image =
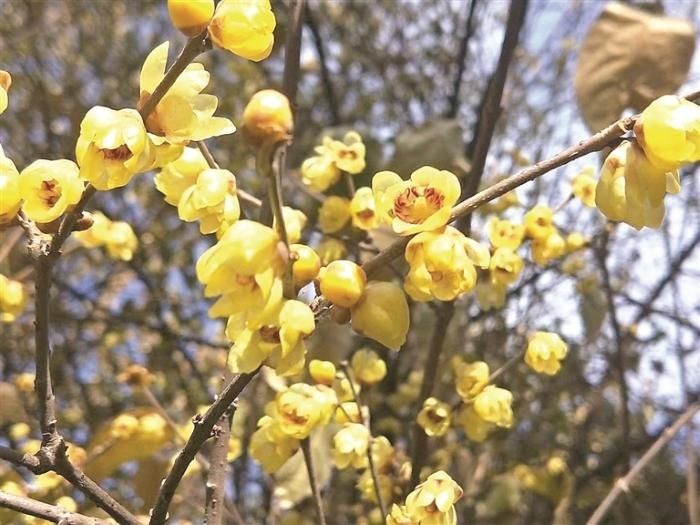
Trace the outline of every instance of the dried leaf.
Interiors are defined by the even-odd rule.
[[[658,96],[675,92],[682,85],[688,74],[695,45],[695,36],[692,24],[686,20],[654,14],[616,2],[610,2],[591,27],[582,45],[575,77],[576,96],[583,119],[592,130],[598,130],[619,118],[625,109],[631,108],[639,112]]]

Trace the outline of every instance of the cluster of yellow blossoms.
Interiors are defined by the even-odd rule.
[[[439,471],[432,474],[422,483],[417,486],[407,497],[403,506],[393,505],[390,513],[386,518],[386,525],[456,525],[457,517],[454,505],[463,495],[463,489],[444,471]]]
[[[0,321],[5,322],[13,322],[25,309],[27,301],[27,294],[21,282],[8,278],[0,273]]]
[[[680,189],[679,169],[682,165],[700,160],[700,106],[677,96],[666,95],[652,102],[641,114],[634,127],[636,141],[626,141],[610,153],[604,163],[596,190],[596,205],[610,220],[624,222],[638,229],[645,227],[659,228],[665,213],[664,198],[667,193],[678,193]]]
[[[75,237],[85,248],[105,247],[109,256],[115,259],[126,261],[131,260],[138,245],[138,240],[132,228],[128,223],[121,221],[112,221],[99,211],[92,214],[93,222],[92,226],[86,231],[76,232]]]
[[[334,140],[329,137],[324,137],[321,145],[315,148],[316,155],[304,160],[300,170],[302,182],[307,186],[317,191],[323,192],[339,181],[343,172],[353,175],[361,173],[365,167],[365,156],[366,148],[359,134],[353,131],[346,133],[342,141]]]
[[[466,362],[460,358],[455,358],[454,362],[456,391],[462,401],[457,414],[453,415],[450,405],[433,397],[426,399],[417,417],[417,421],[427,435],[437,437],[445,435],[452,425],[461,426],[468,438],[477,442],[483,442],[495,427],[510,428],[513,422],[512,400],[514,395],[508,390],[489,384],[490,370],[488,365],[485,361]],[[524,356],[525,363],[536,372],[548,375],[554,375],[561,369],[561,362],[567,355],[568,347],[558,334],[547,332],[535,332],[529,336]]]

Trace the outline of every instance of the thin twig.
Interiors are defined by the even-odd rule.
[[[609,230],[606,228],[601,238],[600,247],[596,252],[602,276],[602,284],[608,308],[609,317],[615,341],[615,366],[617,370],[621,408],[622,446],[621,457],[625,471],[630,468],[630,429],[629,396],[625,372],[625,343],[622,328],[618,317],[607,259],[608,255]]]
[[[374,462],[372,451],[372,446],[374,442],[374,438],[372,434],[370,425],[369,418],[364,416],[363,407],[348,366],[347,362],[342,362],[341,368],[348,381],[355,402],[363,424],[367,428],[369,435],[369,445],[367,449],[367,455],[369,467],[379,508],[382,516],[387,516],[387,510],[381,492],[376,468]],[[348,419],[352,421],[341,404],[340,407],[343,411]]]
[[[680,430],[685,425],[690,422],[692,418],[700,409],[700,403],[695,403],[687,408],[685,412],[670,426],[665,429],[661,435],[644,454],[640,459],[629,471],[625,476],[617,481],[611,490],[598,507],[588,521],[586,525],[596,525],[600,523],[621,493],[628,492],[630,486],[633,481],[639,474],[655,457],[664,447]]]
[[[314,469],[313,459],[310,444],[309,438],[304,438],[300,443],[304,458],[312,494],[319,525],[326,525],[326,523],[322,500]]]
[[[339,105],[332,80],[332,76],[329,70],[324,46],[321,34],[310,7],[307,3],[305,6],[305,22],[311,33],[313,42],[319,59],[321,80],[331,116],[331,124],[335,126],[339,125],[342,120],[341,118]]]
[[[471,0],[466,21],[464,34],[460,42],[457,57],[455,61],[457,65],[457,71],[454,78],[452,92],[449,98],[448,107],[446,114],[447,118],[455,118],[459,112],[460,94],[462,83],[463,75],[466,68],[466,60],[468,56],[468,45],[473,33],[473,21],[477,0]]]
[[[438,310],[430,345],[424,366],[423,379],[417,403],[418,411],[422,408],[425,401],[432,393],[447,332],[447,328],[454,314],[454,302],[446,302]],[[411,478],[410,487],[414,487],[419,483],[420,473],[426,459],[427,437],[422,427],[414,420],[413,431],[413,445],[411,459]]]
[[[107,521],[102,520],[77,513],[71,512],[60,506],[52,505],[26,497],[14,495],[0,491],[0,507],[6,508],[27,515],[43,519],[50,522],[68,525],[108,525]]]
[[[216,400],[207,410],[203,416],[196,416],[193,421],[194,428],[187,442],[176,458],[161,486],[155,505],[151,513],[149,525],[162,525],[167,518],[168,508],[178,486],[187,469],[204,443],[212,436],[212,430],[221,417],[235,401],[242,391],[257,374],[258,370],[248,374],[241,374],[231,381]]]

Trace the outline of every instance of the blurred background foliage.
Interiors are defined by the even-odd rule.
[[[541,268],[529,263],[503,310],[481,311],[472,293],[461,299],[449,328],[435,392],[442,400],[456,400],[451,358],[484,359],[494,370],[520,351],[525,342],[515,327],[560,331],[571,347],[562,371],[553,378],[533,374],[523,363],[509,370],[499,381],[515,393],[516,425],[481,444],[470,443],[459,430],[430,440],[429,467],[448,469],[467,492],[457,508],[465,524],[583,523],[626,467],[626,456],[638,457],[700,391],[700,253],[700,218],[696,167],[684,173],[682,194],[667,199],[667,217],[661,230],[637,232],[624,225],[614,228],[606,247],[597,242],[606,226],[603,216],[573,201],[557,214],[562,231],[581,231],[596,241],[583,253],[583,270],[571,277],[557,263]],[[189,420],[218,390],[227,347],[221,323],[206,320],[207,303],[193,272],[196,258],[214,239],[201,237],[195,224],[182,223],[146,174],[135,179],[127,187],[98,195],[90,205],[113,219],[130,222],[139,237],[139,248],[130,262],[114,261],[99,249],[87,250],[70,241],[57,271],[52,302],[53,371],[63,433],[83,451],[85,468],[138,513],[146,515],[160,480],[180,442],[140,389],[127,386],[118,377],[130,363],[142,364],[157,377],[150,390],[186,434]],[[498,56],[509,2],[477,0],[459,90],[454,92],[470,1],[312,0],[306,14],[294,142],[289,163],[295,170],[324,133],[356,128],[370,145],[368,166],[359,183],[366,186],[376,170],[392,165],[406,177],[414,166],[433,163],[463,174],[468,170],[466,146],[471,139],[483,93]],[[73,158],[80,121],[91,106],[134,107],[138,97],[138,76],[143,59],[157,44],[170,39],[172,56],[185,41],[171,26],[163,0],[1,0],[0,5],[0,66],[14,76],[9,110],[0,120],[0,144],[21,169],[37,158]],[[619,108],[604,90],[589,90],[577,103],[574,80],[583,39],[605,6],[602,1],[530,1],[524,34],[510,69],[500,117],[483,179],[487,183],[543,159],[590,134],[579,114],[587,103]],[[312,514],[298,464],[274,479],[266,477],[245,453],[246,442],[278,380],[259,378],[245,394],[233,427],[241,453],[233,463],[230,494],[246,520],[254,523],[309,523]],[[436,314],[430,306],[413,304],[410,341],[397,355],[378,348],[389,364],[389,376],[368,394],[374,429],[408,451],[421,372]],[[700,441],[698,430],[688,429],[654,461],[609,518],[609,523],[665,524],[689,523],[685,476]],[[33,416],[36,404],[25,374],[33,372],[32,306],[16,323],[0,325],[0,442],[28,450],[40,435]],[[286,4],[273,0],[278,25],[272,57],[258,65],[214,50],[199,59],[213,75],[208,91],[220,97],[220,113],[237,121],[247,100],[257,89],[281,86]],[[353,475],[329,472],[325,479],[334,487],[326,499],[331,523],[368,523],[374,506],[360,500]],[[623,332],[625,379],[629,389],[629,440],[623,443],[614,333],[607,318],[608,306],[600,284],[601,264],[607,267]],[[570,193],[570,180],[583,163],[559,169],[517,191],[524,208],[506,214],[516,219],[536,201],[557,206]],[[237,174],[239,186],[259,195],[262,187],[253,175],[253,154],[236,133],[209,143],[220,164]],[[338,362],[369,342],[327,321],[312,338],[310,356]],[[0,272],[32,284],[31,269],[17,229],[0,231]],[[205,485],[195,471],[182,484],[171,514],[197,524]],[[71,491],[58,480],[25,477],[0,464],[0,484],[15,481],[48,502]],[[700,25],[700,3],[690,0],[632,4],[635,9],[683,18],[696,30]],[[286,184],[284,199],[310,216],[304,239],[314,245],[321,237],[313,225],[319,204],[290,179]],[[109,443],[103,429],[125,414],[132,414],[146,430],[126,443]],[[699,60],[690,63],[681,94],[700,87]],[[620,93],[640,85],[616,71]],[[485,240],[485,216],[475,219],[474,236]],[[522,464],[536,474],[536,483],[523,482]],[[0,514],[0,523],[22,523],[17,515]],[[564,459],[564,468],[546,468],[552,458]],[[642,42],[630,41],[616,52],[630,52]],[[90,504],[74,494],[83,512],[91,513]]]

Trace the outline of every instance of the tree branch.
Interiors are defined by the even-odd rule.
[[[700,403],[695,403],[687,408],[685,412],[670,426],[665,429],[660,437],[652,445],[626,475],[618,480],[585,525],[598,525],[605,516],[621,493],[629,491],[630,484],[639,474],[655,457],[664,447],[680,430],[685,425],[690,422],[692,418],[700,409]]]
[[[477,0],[471,0],[465,26],[465,32],[461,40],[456,60],[457,66],[457,71],[454,79],[452,92],[449,98],[448,105],[448,109],[446,113],[446,117],[451,118],[456,118],[459,111],[460,94],[463,76],[466,66],[466,59],[468,55],[468,45],[473,33],[473,21]]]
[[[108,525],[107,521],[102,520],[69,511],[63,507],[52,505],[29,498],[15,495],[0,491],[0,507],[16,511],[26,515],[32,516],[63,525]]]
[[[194,417],[194,428],[187,442],[176,458],[174,464],[163,481],[154,507],[151,514],[150,525],[162,525],[167,518],[168,509],[175,492],[187,469],[204,443],[213,435],[219,434],[217,430],[213,432],[215,425],[257,373],[259,369],[249,374],[240,374],[231,381],[216,400],[203,415]]]
[[[325,515],[323,508],[323,503],[320,492],[314,469],[312,452],[311,451],[309,438],[304,438],[300,443],[303,454],[308,476],[317,517],[320,525],[326,525]]]

